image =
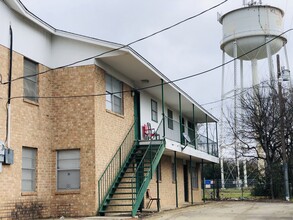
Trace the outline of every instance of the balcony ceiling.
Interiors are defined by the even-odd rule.
[[[178,87],[172,83],[168,83],[169,81],[167,77],[162,74],[162,73],[136,53],[132,51],[129,53],[123,53],[119,55],[115,56],[109,56],[100,58],[98,59],[110,66],[119,72],[132,81],[134,88],[141,92],[145,91],[155,98],[161,100],[162,96],[162,92],[161,79],[163,79],[165,84],[164,87],[164,97],[166,105],[174,110],[179,112],[179,94],[181,94],[182,114],[190,120],[192,120],[193,116],[193,105],[194,103],[195,117],[195,121],[198,123],[211,122],[218,121],[215,117],[209,113],[198,104],[189,96]]]

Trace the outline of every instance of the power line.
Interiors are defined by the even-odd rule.
[[[215,70],[220,68],[228,64],[233,62],[238,59],[245,56],[250,53],[254,51],[259,49],[267,44],[268,44],[276,39],[277,39],[283,35],[293,30],[293,29],[288,29],[279,35],[274,37],[271,39],[251,50],[241,55],[226,62],[206,70],[187,76],[179,78],[174,80],[170,80],[162,83],[151,85],[146,87],[138,88],[134,88],[134,89],[111,93],[112,94],[118,94],[123,93],[132,92],[133,90],[140,91],[152,88],[158,87],[163,85],[172,84],[176,82],[185,80],[191,78],[196,77]],[[63,96],[59,96],[35,97],[33,98],[46,98],[50,99],[55,98],[80,98],[85,97],[102,96],[109,95],[106,93],[102,93],[100,94],[89,94],[83,95]],[[10,99],[25,98],[32,98],[34,97],[23,96],[16,96],[18,97],[13,97]]]
[[[25,78],[26,77],[30,77],[39,75],[47,73],[51,71],[52,71],[64,68],[93,59],[101,56],[107,54],[117,51],[124,48],[130,47],[131,45],[147,39],[154,36],[173,28],[181,24],[200,16],[201,15],[206,13],[220,6],[229,0],[225,0],[197,14],[187,18],[172,25],[160,30],[141,38],[140,38],[125,45],[120,46],[120,47],[103,52],[97,55],[93,56],[83,59],[65,65],[50,69],[47,70],[39,73],[26,76],[22,76],[11,80],[11,82],[21,79]],[[6,84],[10,82],[6,82],[2,84]]]

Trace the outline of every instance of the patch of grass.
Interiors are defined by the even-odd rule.
[[[242,190],[243,189],[232,188],[228,188],[230,189],[220,189],[219,196],[220,194],[220,199],[251,199],[256,198],[251,195],[251,190],[250,188],[246,188]],[[214,197],[214,191],[216,194],[216,190],[210,189],[205,189],[205,198],[208,199],[213,199]]]

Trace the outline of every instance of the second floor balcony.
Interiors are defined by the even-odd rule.
[[[217,140],[213,140],[209,135],[208,132],[204,135],[199,133],[198,129],[199,125],[195,125],[189,122],[186,125],[175,120],[165,117],[165,139],[175,142],[179,144],[184,148],[191,148],[208,154],[213,156],[218,157],[218,145]],[[152,138],[161,138],[164,136],[163,123],[161,122],[156,131],[156,135]],[[206,130],[207,131],[208,127],[206,124]]]

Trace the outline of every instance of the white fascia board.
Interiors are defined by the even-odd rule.
[[[178,152],[187,156],[191,156],[197,158],[209,161],[215,163],[219,163],[219,158],[201,151],[195,149],[187,146],[184,150],[182,150],[182,146],[183,148],[184,146],[177,142],[167,139],[166,140],[166,149],[173,151],[174,151]]]

